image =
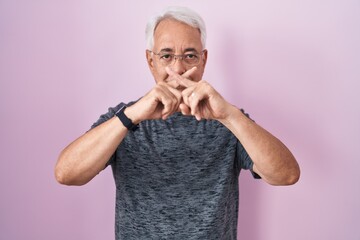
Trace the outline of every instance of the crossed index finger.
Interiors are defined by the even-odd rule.
[[[182,86],[187,88],[188,87],[192,86],[196,83],[188,78],[197,70],[197,67],[194,67],[188,70],[184,73],[181,75],[180,75],[171,69],[172,68],[166,67],[166,71],[169,75],[172,78],[176,80],[178,84]]]

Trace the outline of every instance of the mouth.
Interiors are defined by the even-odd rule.
[[[185,88],[185,87],[179,85],[179,86],[175,88],[181,92],[186,89]]]

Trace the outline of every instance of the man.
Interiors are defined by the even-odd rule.
[[[128,104],[120,104],[101,116],[92,129],[66,147],[60,155],[56,168],[56,178],[60,183],[70,185],[84,185],[108,165],[112,166],[116,187],[116,239],[236,239],[238,204],[238,177],[241,169],[249,169],[256,178],[260,178],[272,185],[287,185],[296,183],[300,174],[299,166],[291,153],[280,141],[258,125],[237,108],[228,102],[208,83],[202,79],[207,59],[205,26],[200,16],[185,7],[166,8],[163,13],[152,19],[147,26],[147,45],[146,58],[151,72],[156,82],[155,86],[139,100]]]

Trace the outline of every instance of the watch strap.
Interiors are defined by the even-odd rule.
[[[134,131],[139,128],[138,124],[134,124],[131,119],[130,119],[125,115],[124,110],[125,110],[127,106],[125,105],[119,109],[115,114],[126,128],[129,130]]]

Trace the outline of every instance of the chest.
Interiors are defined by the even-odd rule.
[[[122,146],[129,154],[137,158],[144,158],[154,160],[160,158],[164,160],[169,159],[173,162],[177,159],[191,158],[193,159],[216,158],[225,153],[226,149],[231,148],[236,145],[236,140],[229,130],[216,121],[198,121],[189,117],[180,117],[167,121],[158,120],[156,121],[147,121],[140,125],[140,131],[133,132],[124,139]]]
[[[150,121],[142,123],[138,131],[128,134],[120,146],[117,151],[117,157],[115,165],[115,177],[120,182],[137,182],[141,185],[154,186],[154,188],[164,184],[184,188],[184,184],[190,188],[194,187],[194,183],[205,185],[215,185],[215,182],[228,175],[234,171],[234,163],[236,151],[236,139],[230,131],[224,127],[219,122],[211,121],[198,121],[190,119],[181,119],[175,122],[159,121]]]

